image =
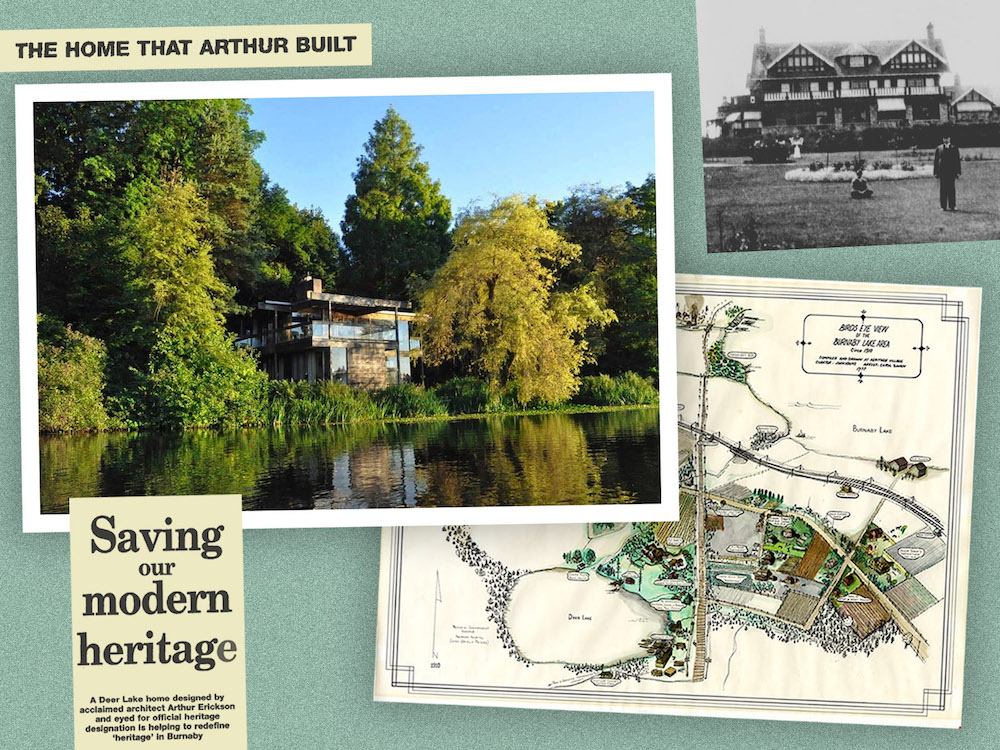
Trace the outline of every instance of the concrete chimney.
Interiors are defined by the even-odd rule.
[[[935,34],[934,25],[932,22],[927,25],[927,41],[932,45],[935,41]]]
[[[960,91],[962,86],[961,79],[959,74],[955,74],[954,79],[954,87],[956,91]]]
[[[311,276],[306,276],[294,285],[294,296],[296,301],[303,301],[309,299],[310,293],[318,294],[322,292],[322,280]]]

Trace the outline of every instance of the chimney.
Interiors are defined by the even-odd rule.
[[[294,295],[296,301],[303,301],[309,299],[309,294],[314,293],[318,294],[322,292],[322,280],[311,276],[307,276],[294,285]]]
[[[761,26],[759,29],[759,42],[762,46],[766,44],[766,32],[765,27]]]
[[[934,25],[932,22],[927,25],[927,40],[932,46],[935,41]]]
[[[955,74],[954,79],[954,83],[953,85],[955,90],[957,91],[961,90],[962,85],[961,83],[961,79],[959,74]]]

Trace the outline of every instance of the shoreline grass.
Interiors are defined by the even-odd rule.
[[[267,398],[254,421],[236,425],[209,425],[174,428],[152,425],[132,425],[122,428],[63,431],[40,431],[41,435],[71,435],[108,433],[181,432],[187,430],[278,429],[286,427],[324,427],[369,424],[393,424],[458,421],[500,417],[542,416],[548,414],[579,414],[608,412],[658,407],[658,393],[650,381],[631,372],[617,377],[595,376],[584,378],[579,393],[572,400],[553,404],[520,404],[508,393],[489,393],[484,383],[477,382],[478,393],[470,393],[468,378],[461,379],[460,388],[449,387],[452,381],[432,389],[412,384],[396,385],[373,391],[356,390],[343,384],[329,382],[273,381],[269,383]]]
[[[559,406],[519,410],[401,417],[391,416],[379,419],[361,419],[339,422],[277,422],[225,428],[215,427],[195,427],[172,429],[149,426],[130,428],[65,432],[39,432],[40,436],[48,438],[103,434],[146,433],[152,432],[173,433],[196,431],[225,432],[240,430],[255,430],[264,429],[349,427],[353,425],[429,423],[478,420],[496,418],[539,416],[554,414],[566,415],[608,413],[659,408],[659,403],[597,406],[593,405],[567,403]]]
[[[483,412],[463,414],[434,416],[400,417],[382,420],[386,423],[408,423],[462,421],[490,418],[519,417],[528,416],[542,416],[550,414],[582,414],[615,412],[633,410],[658,408],[659,403],[599,406],[571,403],[557,407],[529,409],[516,411],[492,412]]]

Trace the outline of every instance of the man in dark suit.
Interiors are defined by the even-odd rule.
[[[954,211],[956,204],[956,180],[961,176],[962,168],[961,156],[958,148],[951,143],[951,137],[945,134],[942,144],[936,148],[934,162],[934,176],[939,180],[941,209]]]

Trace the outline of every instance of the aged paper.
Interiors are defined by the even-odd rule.
[[[72,499],[70,518],[75,748],[96,750],[130,743],[153,748],[246,748],[246,701],[241,497],[237,495],[211,496]]]
[[[0,30],[0,71],[22,72],[100,70],[335,66],[370,66],[372,62],[371,24],[318,24],[312,25],[70,29]]]
[[[506,527],[395,528],[383,530],[375,694],[377,699],[914,725],[959,726],[961,709],[980,296],[978,289],[678,276],[675,314],[678,349],[679,522]]]

